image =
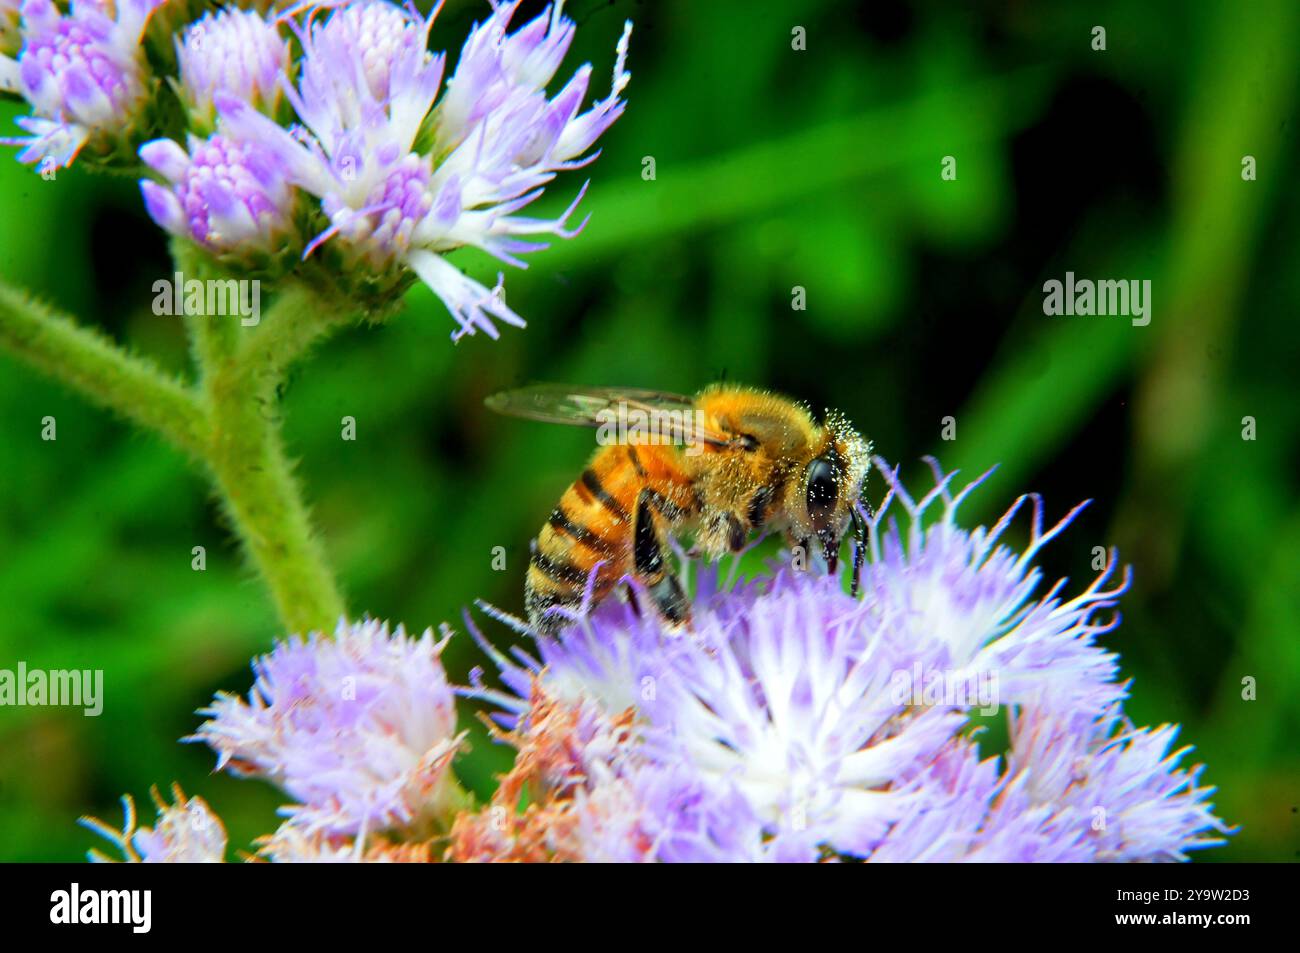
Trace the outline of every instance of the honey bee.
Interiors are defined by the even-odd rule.
[[[784,533],[790,545],[804,548],[816,537],[830,571],[836,570],[841,542],[851,522],[855,531],[852,587],[856,595],[864,551],[865,527],[857,505],[869,465],[870,446],[841,415],[832,412],[819,424],[804,406],[780,395],[734,385],[714,384],[693,397],[647,390],[536,385],[492,395],[485,404],[499,413],[549,422],[599,427],[601,448],[565,493],[532,544],[525,585],[525,605],[532,627],[551,634],[564,623],[564,615],[551,609],[579,607],[592,569],[600,562],[594,582],[594,603],[606,597],[626,575],[639,580],[660,616],[672,625],[690,625],[690,605],[679,580],[665,559],[667,537],[692,532],[695,550],[715,559],[744,548],[753,533],[762,530]]]

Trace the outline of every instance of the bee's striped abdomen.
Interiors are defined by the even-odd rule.
[[[625,538],[629,533],[628,509],[615,494],[623,488],[622,467],[619,461],[609,458],[622,452],[622,447],[610,447],[598,453],[588,468],[565,492],[535,541],[526,580],[525,597],[527,611],[532,625],[545,633],[554,631],[566,621],[562,614],[545,614],[551,607],[577,608],[581,603],[589,575],[598,561],[603,563],[598,574],[593,595],[599,601],[626,570],[628,551]]]
[[[565,493],[536,538],[525,584],[525,602],[531,625],[543,632],[552,632],[567,621],[561,613],[545,614],[553,606],[576,609],[581,603],[589,575],[598,562],[602,562],[595,581],[593,603],[605,597],[621,577],[633,569],[633,538],[635,513],[640,492],[647,487],[678,501],[691,492],[675,461],[677,448],[669,446],[638,447],[618,445],[603,448]]]

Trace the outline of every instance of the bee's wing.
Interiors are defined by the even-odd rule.
[[[496,393],[484,400],[487,407],[501,414],[553,423],[597,427],[616,421],[621,410],[642,412],[648,415],[666,414],[657,421],[675,438],[687,442],[693,439],[722,446],[731,442],[732,436],[707,426],[696,419],[694,398],[688,396],[645,389],[588,387],[554,384],[535,384],[522,388]]]

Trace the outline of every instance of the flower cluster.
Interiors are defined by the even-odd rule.
[[[456,749],[454,698],[439,660],[443,645],[428,631],[419,639],[409,638],[400,627],[391,634],[383,623],[340,624],[333,638],[292,639],[253,663],[257,678],[247,700],[222,693],[204,713],[211,717],[192,739],[209,744],[219,755],[219,767],[275,782],[299,802],[285,809],[291,823],[309,836],[317,833],[355,835],[368,831],[421,825],[426,812],[439,809],[449,785],[447,768]]]
[[[22,0],[20,7],[22,48],[18,58],[0,57],[0,89],[21,94],[32,107],[32,114],[17,121],[29,136],[2,140],[6,144],[23,146],[18,159],[50,169],[68,166],[88,143],[101,155],[117,153],[140,121],[152,91],[142,41],[150,16],[164,0],[119,0],[115,5],[94,0],[73,0],[68,14],[61,13],[52,0]]]
[[[17,29],[22,46],[16,58],[0,55],[0,89],[26,97],[33,114],[18,121],[30,136],[2,141],[23,146],[19,159],[61,168],[92,143],[95,161],[141,167],[153,174],[140,182],[148,212],[161,227],[229,266],[280,275],[304,259],[324,255],[336,285],[369,303],[385,303],[420,278],[442,300],[458,323],[452,339],[481,331],[498,337],[497,321],[521,327],[524,320],[504,302],[502,276],[492,290],[464,274],[443,256],[471,246],[515,267],[527,267],[520,255],[547,247],[541,236],[572,237],[582,228],[569,225],[586,186],[555,219],[522,215],[558,174],[594,161],[593,145],[623,111],[630,22],[618,42],[611,91],[584,110],[591,78],[591,65],[582,65],[554,95],[547,94],[576,32],[559,2],[511,32],[520,0],[494,1],[489,15],[469,31],[452,76],[444,78],[445,55],[428,49],[435,16],[382,0],[301,4],[273,19],[239,8],[207,14],[174,37],[175,75],[152,75],[144,30],[160,0],[76,0],[65,15],[49,0],[21,0],[21,22],[0,6],[0,43]],[[291,33],[302,53],[291,57]]]
[[[273,155],[255,142],[238,142],[218,133],[206,139],[189,138],[188,151],[169,139],[150,141],[139,152],[146,165],[169,180],[170,188],[149,180],[142,180],[141,187],[147,209],[156,222],[173,234],[184,235],[214,252],[238,254],[248,258],[257,253],[271,252],[287,238],[291,229],[292,191],[286,176]]]
[[[488,607],[487,613],[535,637],[535,653],[498,651],[467,615],[467,628],[495,664],[500,684],[493,688],[480,670],[459,693],[490,705],[494,737],[516,749],[514,766],[485,805],[452,796],[449,763],[458,746],[450,693],[431,633],[416,642],[373,623],[341,627],[334,639],[293,640],[255,664],[258,681],[248,701],[220,695],[197,737],[217,749],[222,766],[279,783],[296,801],[280,831],[261,842],[269,860],[462,861],[1097,861],[1186,860],[1188,851],[1221,843],[1230,830],[1215,816],[1197,767],[1182,767],[1176,727],[1136,728],[1122,714],[1128,685],[1117,680],[1117,658],[1097,642],[1119,622],[1113,608],[1127,584],[1110,566],[1078,595],[1066,597],[1061,583],[1044,588],[1033,558],[1075,515],[1044,529],[1041,501],[1023,497],[991,528],[961,529],[957,510],[979,481],[953,493],[954,476],[935,469],[935,486],[919,500],[909,496],[895,474],[878,461],[889,485],[887,498],[869,515],[863,595],[849,596],[841,576],[778,565],[749,582],[724,583],[716,565],[697,568],[693,627],[684,633],[612,599],[549,636]],[[1009,730],[1005,752],[982,752],[976,740],[981,719],[1004,710]],[[1018,553],[1002,537],[1027,505],[1029,543]],[[184,849],[174,836],[162,854]]]

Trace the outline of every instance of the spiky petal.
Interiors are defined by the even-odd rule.
[[[1118,625],[1117,599],[1128,587],[1128,574],[1113,551],[1099,576],[1074,597],[1062,596],[1067,580],[1059,580],[1044,593],[1042,573],[1033,563],[1040,550],[1064,531],[1083,507],[1079,506],[1045,530],[1041,497],[1022,495],[991,528],[962,529],[957,522],[959,508],[988,474],[955,493],[950,489],[956,474],[942,474],[933,460],[935,487],[915,501],[885,461],[875,460],[889,487],[885,502],[868,518],[871,555],[863,572],[864,601],[886,635],[903,650],[934,652],[933,671],[942,672],[950,683],[973,682],[995,674],[1000,704],[1049,700],[1061,709],[1102,713],[1126,695],[1126,686],[1117,681],[1117,656],[1100,648],[1097,639]],[[1001,537],[1029,504],[1029,544],[1016,553]]]
[[[95,818],[83,817],[80,822],[114,844],[127,862],[146,863],[224,863],[227,840],[226,832],[220,820],[201,797],[186,798],[179,785],[172,785],[173,803],[168,803],[155,788],[150,792],[157,810],[157,820],[154,827],[138,827],[135,803],[129,794],[122,797],[124,819],[121,829],[116,829]],[[92,850],[87,854],[93,862],[112,862],[109,858],[97,850]]]

